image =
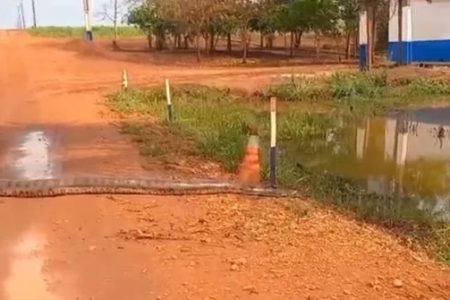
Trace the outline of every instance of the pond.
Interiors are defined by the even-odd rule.
[[[397,199],[414,198],[414,209],[430,212],[446,220],[450,220],[450,107],[444,108],[429,108],[412,111],[400,111],[392,112],[383,117],[361,118],[354,117],[350,118],[344,117],[337,118],[330,127],[325,129],[323,134],[302,142],[288,143],[291,147],[284,145],[285,154],[295,152],[298,160],[305,168],[335,174],[355,181],[368,192],[383,196],[390,195]]]

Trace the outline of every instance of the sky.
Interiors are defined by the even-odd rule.
[[[36,6],[38,26],[48,26],[52,25],[65,26],[82,26],[84,21],[83,14],[83,0],[35,0]],[[17,25],[18,12],[17,11],[18,4],[23,1],[27,27],[32,25],[32,17],[31,0],[5,0],[0,0],[0,28],[15,28]],[[101,18],[96,14],[104,4],[109,2],[109,0],[90,0],[92,9],[92,20],[93,24],[102,23]]]

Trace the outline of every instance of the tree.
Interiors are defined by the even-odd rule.
[[[339,7],[337,1],[333,0],[308,0],[304,2],[306,2],[307,6],[307,10],[310,15],[310,19],[311,29],[315,32],[316,46],[316,53],[317,59],[320,54],[321,38],[323,35],[332,34],[336,35],[341,32],[338,28],[340,18],[340,14]]]
[[[345,32],[346,36],[346,59],[350,59],[351,47],[351,42],[352,36],[356,35],[358,31],[359,21],[359,14],[360,6],[358,0],[339,0],[339,4],[341,9],[341,18],[344,23]]]
[[[366,62],[366,67],[369,72],[372,68],[374,55],[374,46],[373,48],[374,40],[374,30],[375,32],[374,20],[377,8],[381,0],[362,0],[361,4],[364,8],[366,12],[366,33],[367,37]]]
[[[133,8],[129,11],[128,18],[128,24],[132,24],[138,26],[147,36],[149,49],[153,48],[152,36],[157,30],[160,33],[163,21],[158,16],[155,7],[150,3],[145,2],[140,5]],[[162,45],[158,44],[157,49]]]
[[[235,16],[231,14],[228,10],[225,10],[222,20],[222,25],[220,28],[219,34],[226,36],[227,42],[227,50],[230,54],[232,51],[232,35],[236,33],[238,29],[239,25],[239,23]]]
[[[113,23],[113,27],[114,33],[113,43],[116,47],[117,43],[118,37],[118,27],[119,19],[123,17],[124,4],[123,3],[119,3],[119,0],[111,0],[107,3],[104,3],[100,12],[99,13],[100,17],[104,20],[107,20]]]
[[[271,48],[272,44],[273,36],[278,28],[278,17],[280,5],[278,5],[270,1],[267,1],[260,4],[264,6],[260,9],[260,13],[255,17],[250,20],[250,30],[260,33],[260,49],[264,48],[264,41],[267,36],[268,38],[268,48]]]
[[[290,57],[293,57],[294,48],[295,40],[295,33],[299,30],[302,32],[311,28],[311,11],[309,11],[310,5],[311,0],[294,0],[279,6],[278,17],[278,28],[280,32],[290,33]]]
[[[248,51],[250,40],[249,30],[250,26],[250,21],[258,16],[259,10],[264,2],[262,0],[261,2],[250,0],[226,0],[227,10],[235,17],[238,22],[238,26],[241,37],[242,49],[243,53],[242,59],[242,63],[247,63]]]

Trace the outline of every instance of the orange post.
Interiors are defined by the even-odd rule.
[[[259,137],[255,135],[251,135],[249,140],[244,158],[240,166],[239,173],[239,181],[245,184],[258,185],[261,181],[261,171],[260,152]]]

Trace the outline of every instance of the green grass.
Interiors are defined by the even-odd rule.
[[[236,171],[242,158],[250,131],[257,130],[262,139],[263,159],[263,175],[267,178],[268,170],[269,115],[267,100],[254,100],[229,90],[195,85],[184,85],[173,88],[173,100],[175,120],[171,125],[166,120],[165,94],[162,87],[126,91],[111,96],[109,102],[111,108],[126,117],[152,118],[157,117],[161,125],[172,138],[165,144],[155,140],[151,130],[135,126],[128,130],[140,146],[141,152],[144,156],[157,156],[161,153],[174,151],[179,154],[177,144],[171,145],[170,140],[181,140],[192,139],[196,145],[197,152],[193,153],[218,161],[229,171]],[[325,137],[329,128],[338,128],[339,118],[334,114],[315,114],[296,109],[299,102],[292,99],[280,103],[278,131],[279,135],[279,151],[278,178],[282,186],[299,189],[316,199],[332,205],[339,209],[353,212],[361,219],[383,225],[403,235],[417,240],[431,247],[435,254],[446,261],[450,259],[450,246],[449,225],[440,224],[431,212],[417,210],[418,198],[399,199],[393,196],[379,196],[368,193],[355,182],[332,174],[314,171],[304,165],[298,150],[310,146],[313,139]],[[341,74],[331,79],[335,87],[332,91],[342,99],[351,99],[385,96],[386,80],[381,77],[350,79]],[[418,89],[426,91],[428,86],[438,84],[418,81],[411,84],[401,85],[402,93],[409,93]],[[388,103],[403,103],[400,101]],[[383,98],[375,101],[382,102]]]
[[[175,120],[173,125],[185,131],[189,136],[193,136],[198,142],[202,154],[211,157],[220,162],[227,170],[232,171],[236,170],[243,153],[247,140],[247,132],[253,125],[258,123],[258,112],[250,108],[241,96],[236,96],[229,91],[200,86],[181,86],[173,90]],[[132,90],[115,95],[110,102],[114,110],[125,114],[154,115],[161,119],[166,119],[165,95],[162,88],[142,90]]]
[[[326,78],[322,77],[317,78],[299,77],[270,86],[267,93],[275,96],[282,100],[294,102],[321,103],[328,103],[340,108],[350,108],[354,110],[370,112],[382,112],[390,108],[399,107],[414,106],[444,101],[448,102],[450,100],[443,98],[450,96],[450,81],[433,79],[417,78],[410,79],[396,78],[389,78],[386,72],[382,71],[375,72],[337,72]]]
[[[85,27],[63,27],[50,26],[44,27],[31,28],[27,30],[31,35],[36,36],[58,38],[78,38],[83,37],[85,31]],[[92,30],[93,30],[94,38],[111,38],[114,36],[114,32],[113,27],[109,26],[94,26]],[[119,28],[119,37],[132,37],[143,36],[143,33],[137,28],[129,26],[123,26]]]

